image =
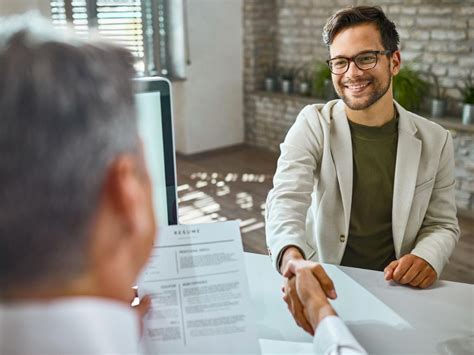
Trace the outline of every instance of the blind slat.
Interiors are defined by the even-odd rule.
[[[143,33],[141,7],[141,0],[97,0],[96,4],[98,31],[103,37],[130,50],[137,59],[137,63],[144,63],[140,60],[144,55]],[[89,20],[87,12],[87,5],[86,0],[51,0],[50,4],[52,16],[52,21],[55,27],[60,28],[65,28],[66,20],[66,4],[71,4],[72,10],[73,28],[77,34],[84,37],[88,35],[88,26]]]

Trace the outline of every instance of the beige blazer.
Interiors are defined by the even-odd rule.
[[[274,178],[274,186],[267,197],[266,216],[266,237],[270,255],[274,264],[278,270],[282,250],[291,245],[299,247],[307,259],[340,265],[347,242],[351,209],[353,174],[353,159],[350,129],[344,109],[345,105],[341,100],[333,100],[324,105],[320,104],[306,106],[300,113],[280,147],[281,153]],[[394,245],[397,258],[409,253],[419,256],[431,264],[439,276],[450,256],[459,238],[459,229],[456,215],[453,142],[450,133],[440,126],[408,111],[395,102],[399,117],[399,132],[396,162],[392,214],[392,225]]]

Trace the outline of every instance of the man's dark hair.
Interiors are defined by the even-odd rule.
[[[375,25],[379,31],[384,49],[394,51],[398,50],[399,36],[394,23],[387,18],[381,8],[377,6],[355,6],[353,7],[348,7],[340,10],[330,17],[323,29],[322,37],[325,44],[329,47],[332,43],[336,35],[344,29],[361,24],[371,23]]]
[[[29,287],[53,281],[66,282],[84,271],[90,225],[98,204],[101,190],[110,163],[121,153],[139,154],[139,143],[131,78],[134,74],[131,54],[126,50],[104,42],[82,41],[74,36],[62,40],[63,35],[50,28],[47,19],[40,25],[32,25],[23,20],[24,26],[0,18],[0,295],[10,289]]]

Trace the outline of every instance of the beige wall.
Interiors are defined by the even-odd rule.
[[[243,82],[242,73],[243,69],[242,14],[242,0],[187,0],[188,27],[191,64],[186,69],[187,81],[173,81],[173,101],[176,143],[176,149],[179,153],[192,154],[238,144],[243,143],[244,139],[243,114]]]
[[[0,16],[4,16],[13,14],[22,13],[31,10],[38,10],[44,15],[50,17],[50,6],[49,8],[50,1],[46,0],[0,0]]]

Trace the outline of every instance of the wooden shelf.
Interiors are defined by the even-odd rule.
[[[460,118],[451,117],[435,118],[429,118],[427,115],[426,118],[427,118],[436,123],[437,123],[447,129],[459,131],[463,132],[474,133],[474,125],[472,124],[466,125],[462,123],[462,119]]]

